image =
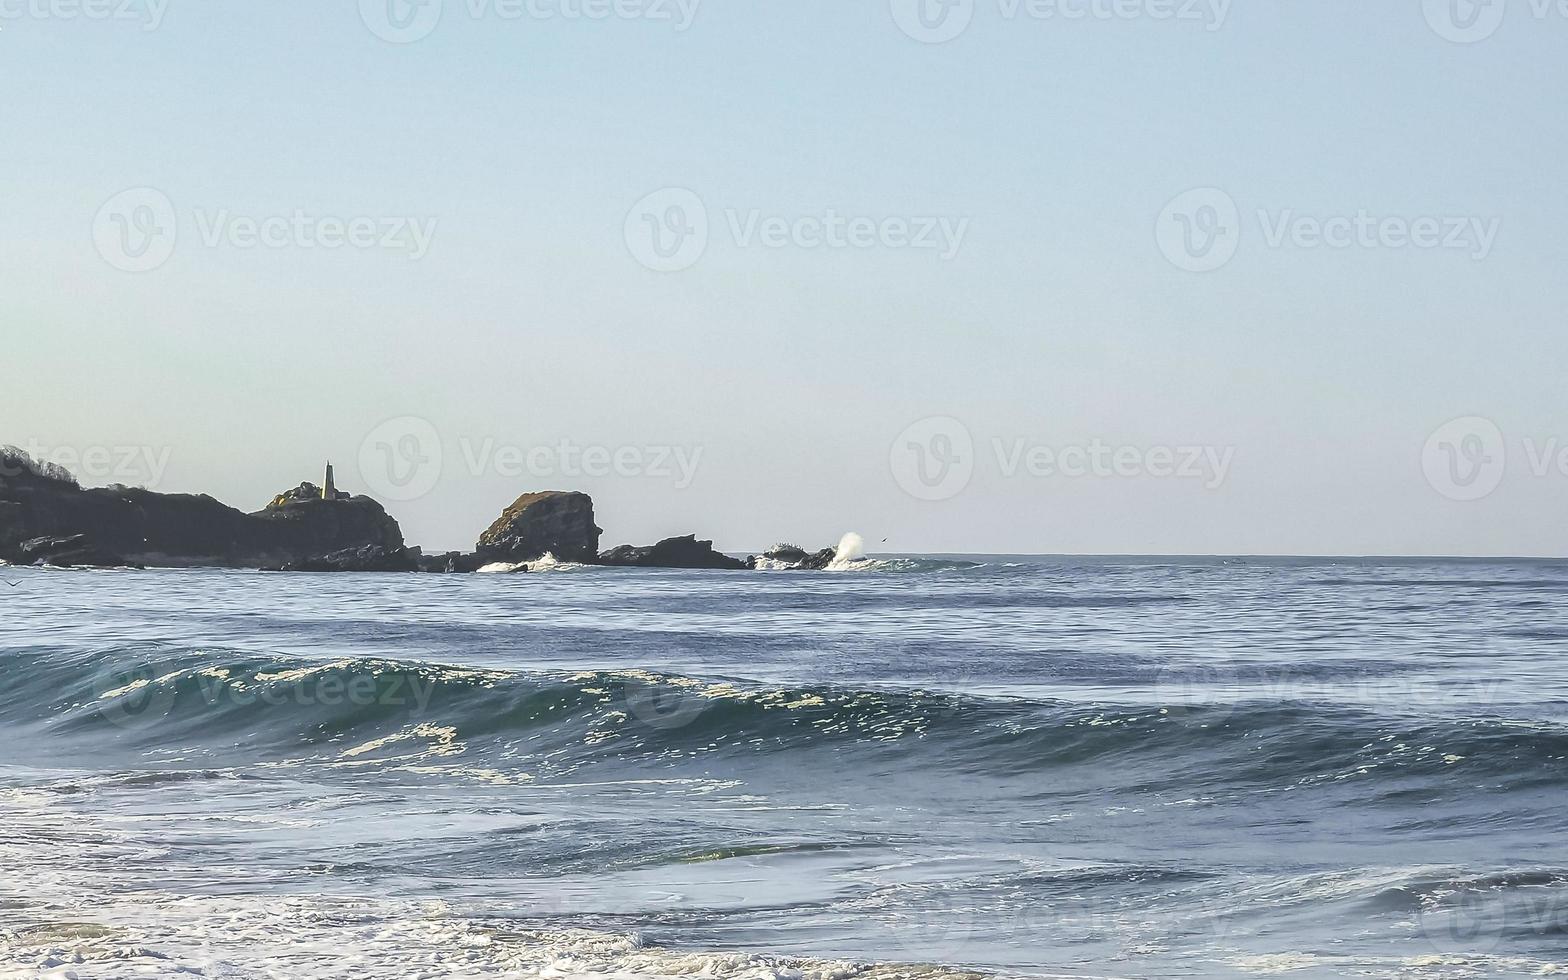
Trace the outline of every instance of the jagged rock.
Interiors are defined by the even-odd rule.
[[[317,500],[328,499],[322,490],[314,484],[306,481],[298,487],[277,496],[269,503],[267,509],[277,509],[293,503],[299,503]],[[329,499],[336,500],[347,500],[352,499],[352,495],[346,492],[335,491],[335,495]]]
[[[592,499],[584,493],[551,491],[526,494],[520,497],[486,530],[477,543],[476,554],[486,563],[502,562],[515,563],[538,560],[548,553],[565,562],[592,562],[596,559],[601,529],[596,526]]]
[[[808,554],[804,549],[796,545],[780,543],[776,545],[764,554],[765,558],[788,563],[797,563],[807,558]]]
[[[62,567],[85,567],[108,568],[142,567],[121,556],[100,548],[83,533],[60,537],[42,537],[21,543],[11,552],[13,563],[21,565],[48,565]]]
[[[292,500],[249,515],[207,496],[164,494],[129,488],[83,489],[66,473],[35,463],[17,450],[0,450],[0,558],[19,564],[17,552],[22,545],[39,538],[67,538],[84,534],[101,558],[112,557],[127,565],[264,567],[284,565],[372,544],[394,552],[404,547],[401,529],[379,504],[365,496],[344,500]]]
[[[420,572],[453,574],[474,572],[487,563],[476,554],[457,552],[450,552],[442,555],[422,556],[419,562]]]
[[[283,565],[279,570],[289,572],[341,573],[346,572],[414,572],[420,570],[420,550],[403,548],[391,549],[378,545],[365,545],[360,547],[348,549]]]
[[[810,555],[796,562],[794,566],[794,570],[824,570],[833,562],[839,550],[835,547],[830,547]]]
[[[837,556],[837,548],[828,548],[811,554],[798,546],[789,544],[781,544],[775,546],[764,554],[763,558],[779,564],[765,566],[777,570],[825,570]]]
[[[401,551],[405,546],[403,535],[396,521],[374,500],[364,496],[329,501],[320,497],[295,501],[247,516],[245,529],[255,543],[251,545],[256,554],[280,552],[287,554],[290,560],[303,560],[368,546],[377,546],[389,552]]]
[[[749,567],[747,562],[730,557],[714,550],[712,541],[698,541],[693,535],[667,539],[649,547],[620,546],[600,554],[597,560],[600,565],[624,567],[744,570]]]

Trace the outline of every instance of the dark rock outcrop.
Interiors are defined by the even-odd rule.
[[[405,546],[399,526],[377,502],[363,496],[345,500],[297,499],[289,493],[261,512],[249,515],[205,495],[162,494],[128,487],[82,489],[68,473],[34,462],[18,450],[0,450],[0,558],[19,564],[31,564],[22,546],[39,538],[86,538],[73,547],[91,546],[94,560],[112,559],[119,565],[267,567],[284,565],[371,545],[395,553]]]
[[[835,560],[838,552],[837,548],[831,547],[809,555],[795,563],[793,567],[794,570],[824,570]]]
[[[368,546],[378,547],[389,553],[403,551],[405,544],[400,527],[379,503],[368,497],[361,496],[347,499],[329,500],[319,498],[299,500],[268,507],[255,515],[243,515],[242,531],[252,539],[245,543],[255,555],[283,551],[298,560],[319,557]]]
[[[421,556],[418,562],[420,571],[428,573],[449,574],[474,573],[486,563],[481,557],[472,553],[450,552],[441,555]]]
[[[788,566],[785,570],[825,570],[837,556],[837,548],[828,548],[811,554],[798,546],[789,544],[779,544],[764,554],[765,558],[784,563]]]
[[[620,546],[600,554],[597,559],[598,564],[609,566],[655,568],[743,570],[752,567],[745,561],[736,559],[715,551],[711,541],[698,541],[693,535],[667,539],[649,547]]]
[[[289,572],[343,573],[348,572],[414,572],[420,570],[421,555],[418,549],[389,549],[380,545],[366,545],[321,556],[288,563],[278,570]]]
[[[21,543],[12,550],[9,561],[18,565],[47,565],[61,567],[93,567],[98,568],[141,567],[124,557],[100,548],[85,533],[60,537],[42,537]]]
[[[276,496],[262,511],[247,514],[205,495],[162,494],[125,486],[84,490],[69,472],[0,446],[0,563],[103,567],[239,567],[308,572],[394,572],[471,573],[490,563],[524,564],[552,555],[559,561],[622,567],[739,570],[754,568],[759,561],[733,559],[692,535],[667,539],[649,547],[620,546],[601,554],[592,498],[583,493],[551,491],[525,494],[512,503],[479,539],[475,552],[424,556],[419,548],[407,548],[399,524],[372,498],[324,491],[308,482]],[[778,545],[766,557],[794,569],[825,569],[837,554],[833,547],[813,554],[793,545]]]
[[[766,558],[793,564],[808,558],[808,553],[801,547],[791,544],[778,544],[763,554]]]
[[[475,550],[484,563],[495,562],[515,563],[538,560],[548,553],[565,562],[591,562],[596,561],[601,530],[596,526],[592,499],[584,493],[551,491],[525,494],[513,502],[479,539]]]

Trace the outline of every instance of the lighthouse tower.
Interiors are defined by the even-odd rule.
[[[333,467],[329,460],[326,465],[325,479],[322,491],[322,499],[330,501],[334,501],[340,499],[335,485],[334,472]]]

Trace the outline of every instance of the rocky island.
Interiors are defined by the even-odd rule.
[[[49,565],[61,567],[223,567],[308,572],[405,572],[466,573],[497,565],[520,571],[549,555],[558,561],[617,567],[735,570],[757,569],[823,569],[833,560],[835,548],[812,554],[791,546],[780,546],[761,558],[737,559],[714,550],[712,542],[686,535],[643,547],[623,545],[601,552],[592,498],[580,492],[529,492],[517,498],[478,538],[474,551],[427,556],[420,548],[407,546],[398,522],[375,500],[338,491],[330,463],[322,487],[308,482],[278,495],[260,511],[248,514],[206,495],[166,494],[130,487],[82,488],[70,472],[7,446],[0,449],[0,561],[16,565]]]

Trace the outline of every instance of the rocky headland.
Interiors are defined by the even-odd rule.
[[[583,493],[558,491],[530,492],[518,497],[480,536],[473,551],[428,555],[406,544],[398,522],[374,499],[336,491],[329,468],[324,490],[309,482],[280,494],[258,512],[246,513],[206,495],[166,494],[120,486],[87,490],[63,468],[35,461],[17,449],[0,448],[0,560],[15,565],[49,565],[65,567],[223,567],[305,572],[397,572],[470,573],[491,565],[515,566],[519,571],[542,559],[612,567],[739,570],[760,568],[808,570],[826,568],[834,559],[835,548],[813,553],[783,545],[758,558],[737,559],[714,550],[713,543],[689,534],[641,547],[623,545],[601,552],[592,498]]]

